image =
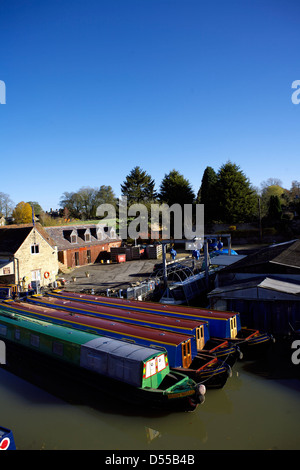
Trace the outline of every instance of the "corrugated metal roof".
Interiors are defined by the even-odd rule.
[[[241,260],[247,256],[245,255],[232,255],[234,256],[226,255],[219,255],[212,258],[211,257],[210,263],[211,265],[228,266],[237,262]]]

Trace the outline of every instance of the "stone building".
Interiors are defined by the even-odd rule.
[[[58,270],[58,263],[57,248],[47,232],[38,224],[25,224],[21,225],[9,225],[0,227],[0,284],[15,284],[26,290],[28,285],[37,284],[41,287],[46,286],[55,281]]]

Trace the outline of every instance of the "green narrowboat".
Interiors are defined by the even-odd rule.
[[[68,364],[83,372],[81,376],[99,390],[131,403],[145,407],[158,408],[168,410],[193,411],[199,403],[204,403],[205,387],[182,374],[170,370],[166,352],[134,344],[124,341],[117,340],[43,321],[26,318],[13,313],[1,312],[0,304],[0,339],[11,344],[16,347],[32,351],[41,358],[50,356],[58,364]]]

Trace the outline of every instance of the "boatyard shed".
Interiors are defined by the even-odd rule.
[[[112,227],[108,227],[98,224],[93,224],[79,225],[46,227],[45,229],[50,237],[54,240],[58,251],[58,261],[67,267],[73,267],[85,265],[101,261],[105,256],[110,251],[112,247],[120,247],[122,242]]]
[[[22,225],[9,225],[0,227],[0,284],[14,284],[19,286],[24,289],[27,289],[28,285],[41,286],[45,286],[54,282],[58,271],[58,263],[56,246],[54,242],[40,224],[26,224]]]
[[[278,335],[285,335],[300,327],[300,282],[287,282],[275,277],[263,277],[254,279],[248,280],[217,288],[210,292],[208,296],[210,303],[210,308],[227,311],[238,311],[241,316],[241,321],[243,325],[251,328],[256,328],[262,331]]]
[[[260,249],[238,261],[232,265],[224,267],[216,276],[215,286],[219,287],[245,280],[250,280],[259,276],[274,276],[288,282],[296,282],[300,281],[300,240],[298,239],[282,243],[271,245]]]

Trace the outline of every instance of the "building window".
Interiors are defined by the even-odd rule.
[[[31,254],[35,254],[39,253],[39,246],[38,244],[34,244],[32,245],[31,246]]]
[[[85,233],[85,242],[90,242],[91,241],[91,237],[89,233]]]
[[[72,244],[76,244],[77,242],[77,236],[75,235],[71,235],[71,242]]]
[[[90,264],[91,262],[91,251],[89,250],[87,250],[87,263]]]
[[[41,271],[39,270],[35,270],[31,271],[31,280],[34,281],[40,281],[41,279]]]

